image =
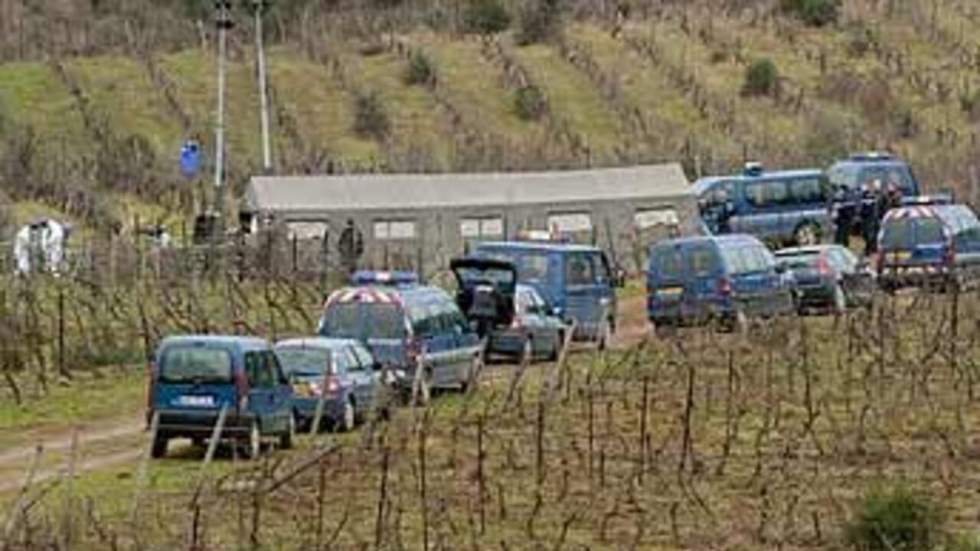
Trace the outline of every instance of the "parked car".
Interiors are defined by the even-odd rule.
[[[277,437],[281,448],[292,447],[296,427],[292,406],[292,389],[271,346],[265,340],[249,337],[192,335],[166,338],[159,346],[150,375],[148,420],[159,414],[158,425],[152,445],[152,456],[156,458],[164,456],[171,439],[184,437],[202,445],[211,435],[222,409],[226,409],[226,417],[221,435],[223,439],[246,444],[245,450],[250,457],[257,457],[263,438]]]
[[[351,339],[333,339],[316,337],[284,340],[275,344],[275,351],[293,388],[292,405],[298,424],[305,429],[309,429],[314,421],[319,408],[323,427],[328,424],[343,432],[353,430],[357,422],[367,417],[374,407],[378,407],[384,416],[388,406],[377,402],[382,398],[383,387],[380,366],[362,343]]]
[[[910,166],[904,161],[889,153],[881,152],[866,152],[854,154],[847,158],[836,162],[828,169],[827,174],[831,185],[835,188],[843,188],[857,192],[874,181],[878,181],[883,187],[895,186],[906,200],[911,200],[921,195],[920,186]]]
[[[884,218],[879,236],[879,251],[876,262],[879,284],[887,291],[893,291],[903,287],[916,286],[936,287],[946,289],[972,287],[980,278],[980,222],[974,212],[967,206],[959,204],[909,206],[890,210]]]
[[[557,359],[563,345],[566,326],[534,286],[516,283],[517,277],[516,269],[511,262],[491,259],[471,258],[452,259],[450,266],[457,280],[457,302],[464,313],[481,335],[487,337],[487,352],[514,356],[529,360],[537,358]]]
[[[870,307],[876,285],[874,272],[852,252],[845,247],[837,245],[822,245],[818,246],[789,248],[780,250],[775,253],[777,261],[792,277],[797,310],[801,313],[830,311],[836,313],[844,313],[848,307]]]
[[[712,234],[749,234],[767,242],[782,244],[811,245],[819,243],[832,233],[832,224],[827,206],[830,199],[830,185],[823,171],[816,169],[801,170],[767,171],[756,163],[749,163],[742,174],[702,178],[694,184],[694,191],[698,198],[701,217]]]
[[[323,337],[361,340],[378,361],[395,377],[394,384],[405,393],[412,388],[417,365],[425,365],[422,382],[429,389],[465,389],[478,359],[480,339],[453,299],[440,288],[420,284],[415,274],[403,272],[359,272],[353,275],[351,286],[333,292],[326,301],[318,332]]]
[[[623,285],[623,277],[612,265],[604,252],[596,247],[581,245],[540,242],[486,242],[479,245],[471,256],[478,258],[504,260],[512,263],[516,269],[517,283],[529,285],[535,288],[552,308],[554,312],[567,326],[574,322],[576,328],[572,338],[596,342],[601,349],[607,346],[616,330],[617,304],[615,288]]]
[[[648,317],[655,328],[704,323],[717,320],[732,328],[744,329],[750,317],[769,317],[793,312],[792,287],[772,254],[763,243],[753,236],[737,234],[725,236],[690,237],[667,240],[651,247],[647,282],[648,304]]]

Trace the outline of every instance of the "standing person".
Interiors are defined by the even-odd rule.
[[[345,269],[349,274],[353,274],[356,270],[360,259],[364,251],[363,234],[356,228],[352,219],[348,219],[345,227],[340,235],[338,246],[341,256],[341,260]]]
[[[842,185],[837,187],[832,197],[831,212],[831,216],[835,226],[835,243],[846,247],[850,247],[850,238],[857,208],[853,192],[846,186]]]
[[[717,222],[717,233],[724,235],[732,232],[731,219],[734,214],[734,205],[729,198],[727,190],[721,188],[715,208],[715,215]]]
[[[881,214],[881,210],[883,206],[881,184],[879,180],[872,180],[869,184],[862,196],[861,213],[862,235],[865,242],[865,255],[870,255],[877,252],[877,236],[880,226]]]

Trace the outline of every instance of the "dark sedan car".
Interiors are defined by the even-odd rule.
[[[782,249],[775,253],[778,262],[785,267],[793,282],[794,292],[797,307],[800,313],[823,312],[842,313],[852,307],[866,307],[870,305],[875,284],[875,276],[872,270],[847,248],[837,245],[820,245]]]

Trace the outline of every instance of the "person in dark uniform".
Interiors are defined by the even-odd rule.
[[[832,197],[831,211],[831,215],[835,228],[835,243],[846,247],[850,247],[850,238],[853,228],[857,207],[853,191],[846,186],[842,185],[837,187]]]
[[[364,251],[363,235],[355,226],[353,220],[348,219],[345,227],[342,231],[339,238],[338,247],[341,254],[341,260],[346,270],[351,274],[356,271],[358,262]]]
[[[880,211],[884,208],[883,195],[880,182],[877,180],[873,180],[866,187],[862,195],[860,214],[862,227],[862,233],[865,243],[865,255],[873,254],[877,252],[877,236],[880,226],[881,216],[884,214]]]

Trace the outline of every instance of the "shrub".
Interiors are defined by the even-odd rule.
[[[878,45],[879,41],[878,33],[873,29],[862,24],[858,24],[851,27],[847,33],[847,48],[850,55],[854,57],[862,57]]]
[[[859,551],[927,551],[932,549],[944,539],[944,514],[930,499],[917,494],[907,487],[899,486],[891,488],[878,488],[868,493],[860,504],[856,515],[846,527],[845,535],[848,544]]]
[[[391,123],[381,98],[377,92],[359,93],[356,98],[355,111],[354,131],[360,136],[373,138],[381,141],[389,135],[391,128]]]
[[[972,121],[976,121],[980,116],[980,90],[972,91],[968,89],[961,92],[959,96],[960,108],[967,116]]]
[[[767,58],[753,62],[746,70],[745,79],[742,90],[743,94],[752,96],[765,95],[774,95],[777,89],[779,76],[777,67],[774,62]]]
[[[545,113],[547,109],[547,103],[543,93],[539,88],[533,85],[528,85],[519,89],[515,96],[515,111],[518,116],[525,120],[539,120]]]
[[[560,34],[562,26],[563,0],[533,0],[526,4],[521,14],[520,21],[520,27],[516,37],[519,45],[527,45],[546,42],[554,39]]]
[[[791,14],[802,21],[806,24],[812,26],[820,27],[836,23],[838,19],[840,6],[840,0],[782,0],[781,4],[783,12]]]
[[[420,51],[416,51],[411,55],[405,76],[406,83],[410,85],[434,85],[437,80],[437,69],[433,60],[426,54]]]
[[[463,18],[464,27],[467,32],[482,34],[494,34],[504,31],[510,26],[511,18],[509,13],[499,0],[475,0],[468,6]]]

